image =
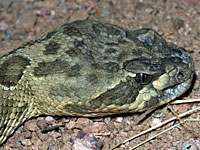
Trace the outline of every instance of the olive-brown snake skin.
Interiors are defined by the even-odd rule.
[[[45,115],[85,116],[86,117],[101,116],[131,112],[139,112],[147,110],[169,102],[184,93],[190,86],[194,72],[194,66],[192,58],[186,50],[173,44],[166,42],[158,33],[151,29],[141,29],[133,31],[128,30],[115,25],[89,20],[86,20],[65,24],[37,40],[29,42],[15,49],[11,52],[1,57],[0,62],[0,145],[14,132],[14,130],[26,120],[34,116]]]

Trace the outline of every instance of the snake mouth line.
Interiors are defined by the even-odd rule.
[[[191,77],[191,78],[187,80],[183,83],[176,85],[172,88],[164,90],[163,102],[167,102],[166,103],[180,96],[184,93],[190,88],[191,82],[193,79],[193,77]]]

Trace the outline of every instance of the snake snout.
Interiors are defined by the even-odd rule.
[[[175,78],[177,82],[177,83],[181,83],[191,78],[193,78],[192,77],[194,73],[194,63],[191,55],[185,49],[181,47],[175,47],[177,48],[172,47],[174,48],[171,51],[171,55],[169,59],[167,59],[168,61],[169,62],[165,64],[167,67],[166,72],[170,72],[170,76]],[[170,64],[172,65],[169,65]]]
[[[183,82],[189,79],[191,79],[194,74],[194,65],[193,60],[190,54],[185,51],[182,54],[182,64],[179,65],[178,70],[176,77],[177,80],[181,82]],[[181,66],[183,67],[180,67]]]

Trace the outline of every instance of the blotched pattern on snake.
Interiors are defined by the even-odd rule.
[[[93,117],[94,116],[101,116],[131,112],[139,112],[151,109],[163,104],[167,103],[183,93],[188,89],[191,83],[194,72],[194,67],[192,58],[186,50],[171,43],[166,42],[158,33],[151,29],[141,29],[133,31],[128,30],[115,25],[90,20],[86,20],[65,24],[37,40],[26,43],[0,58],[0,143],[1,145],[13,131],[26,120],[34,116],[45,115],[63,115]]]

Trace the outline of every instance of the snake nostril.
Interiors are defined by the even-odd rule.
[[[177,74],[177,78],[181,81],[184,80],[184,79],[186,75],[187,74],[183,71],[179,71],[178,76]]]

